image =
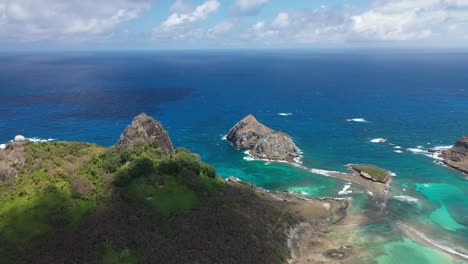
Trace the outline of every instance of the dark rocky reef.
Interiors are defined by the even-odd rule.
[[[139,144],[144,145],[149,143],[150,141],[155,140],[161,148],[165,150],[170,154],[174,154],[175,150],[167,132],[160,123],[144,113],[142,113],[135,117],[130,125],[126,128],[124,132],[119,139],[117,146],[117,150],[121,151],[122,150]]]
[[[443,163],[454,169],[455,169],[463,173],[468,174],[468,136],[465,136],[456,141],[453,147],[441,152],[440,156],[443,160]]]
[[[250,154],[256,158],[281,161],[295,162],[295,157],[297,159],[299,150],[290,137],[285,132],[275,131],[257,121],[253,115],[248,115],[236,124],[229,132],[226,138],[236,148],[240,150],[248,150]]]

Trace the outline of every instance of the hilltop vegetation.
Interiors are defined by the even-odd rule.
[[[10,147],[23,149],[25,161],[17,177],[8,180],[0,184],[0,263],[224,263],[284,263],[289,256],[285,232],[298,219],[262,199],[251,189],[227,183],[216,176],[216,171],[212,166],[201,161],[200,156],[181,148],[173,151],[167,137],[164,146],[158,143],[160,139],[150,133],[129,144],[129,139],[125,140],[125,149],[118,145],[107,148],[88,143],[70,142],[25,143]],[[158,124],[144,115],[136,124],[132,124],[132,137],[143,128]]]

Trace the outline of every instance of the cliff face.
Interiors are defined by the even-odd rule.
[[[465,136],[456,141],[455,145],[451,148],[441,153],[441,157],[442,157],[445,164],[451,167],[464,173],[468,174],[468,136]]]
[[[290,162],[294,162],[294,158],[298,157],[298,149],[290,137],[286,133],[275,131],[257,121],[253,115],[248,115],[236,124],[229,132],[226,139],[236,148],[242,150],[249,150],[249,153],[256,158],[274,160],[282,160]]]
[[[248,115],[236,124],[229,132],[227,136],[227,140],[232,143],[235,148],[242,150],[249,150],[253,149],[259,140],[269,134],[273,132],[273,130],[260,123],[256,119],[253,115]]]
[[[260,139],[252,150],[251,155],[264,159],[275,160],[280,160],[293,161],[297,156],[298,149],[290,137],[285,134],[281,132],[273,132]]]
[[[170,154],[174,154],[175,152],[173,145],[166,131],[162,126],[161,123],[148,116],[144,112],[134,118],[133,122],[126,128],[124,132],[119,139],[117,145],[117,149],[120,150],[134,146],[140,144],[148,144],[150,140],[155,140],[160,147],[165,150]]]
[[[468,136],[465,136],[458,140],[457,140],[456,144],[451,148],[442,153],[442,157],[453,162],[459,162],[463,160],[468,158]]]

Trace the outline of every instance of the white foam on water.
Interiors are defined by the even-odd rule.
[[[375,143],[382,143],[386,142],[386,139],[382,138],[377,138],[370,140],[370,142]]]
[[[46,139],[43,139],[38,137],[34,137],[32,138],[25,138],[28,140],[35,143],[41,143],[54,141],[55,139],[50,138]]]
[[[363,123],[368,122],[366,119],[362,118],[353,118],[351,119],[347,119],[346,121],[350,122],[354,122]]]
[[[319,169],[312,168],[311,170],[310,168],[310,172],[321,175],[328,176],[329,176],[336,173],[341,173],[336,171],[331,171]]]
[[[425,153],[426,153],[426,151],[419,148],[407,148],[406,150],[416,154]]]
[[[345,184],[342,190],[338,192],[338,195],[344,195],[352,193],[352,190],[350,190],[351,186],[351,183],[349,182]]]
[[[2,150],[6,149],[6,144],[0,144],[0,149]]]
[[[402,149],[402,147],[400,146],[394,146],[395,149]]]
[[[442,250],[447,252],[461,257],[468,260],[468,252],[459,248],[460,249],[450,247],[444,243],[446,241],[436,240],[432,239],[428,237],[423,233],[415,229],[403,224],[399,223],[398,225],[404,229],[408,230],[416,235],[421,239],[434,246]]]
[[[453,147],[454,146],[437,146],[433,148],[432,147],[433,152],[427,152],[425,155],[436,160],[441,161],[444,159],[441,156],[442,152],[449,149]]]
[[[247,161],[252,161],[256,160],[250,153],[248,150],[243,152],[247,155],[244,157],[242,158]]]
[[[404,152],[400,150],[399,150],[394,150],[395,153],[399,153],[400,154]]]
[[[227,140],[227,135],[223,135],[225,136],[222,136],[222,140]]]
[[[292,113],[281,113],[283,112],[277,114],[280,116],[290,116],[294,114]]]
[[[401,201],[408,202],[418,202],[419,199],[411,196],[405,195],[399,195],[392,197],[394,198]]]

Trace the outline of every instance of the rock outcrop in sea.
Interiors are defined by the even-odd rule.
[[[454,146],[442,152],[439,156],[443,159],[443,163],[450,167],[455,169],[463,173],[468,174],[468,136],[465,136],[456,141]]]
[[[175,152],[173,145],[167,131],[163,128],[162,124],[151,117],[144,113],[142,113],[135,117],[132,122],[125,130],[119,139],[117,145],[117,150],[122,150],[139,144],[144,145],[148,143],[153,140],[158,144],[158,146],[165,150],[170,154],[174,154]]]
[[[268,127],[257,121],[253,115],[248,115],[237,123],[229,132],[226,138],[236,148],[240,150],[245,150],[249,152],[249,154],[256,158],[278,161],[296,162],[295,158],[299,157],[299,150],[290,137],[285,133],[280,131],[276,131]]]

